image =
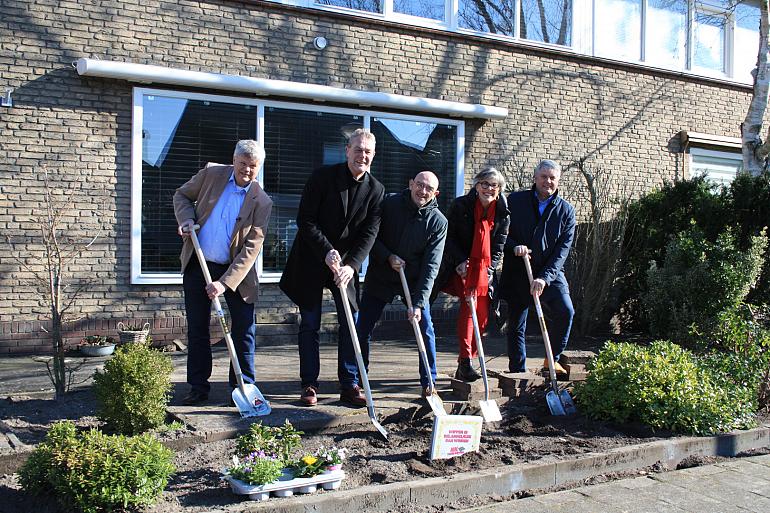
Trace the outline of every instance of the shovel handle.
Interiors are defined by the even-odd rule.
[[[489,384],[486,370],[485,357],[478,320],[476,312],[476,301],[474,296],[467,296],[466,300],[469,306],[473,326],[474,334],[476,341],[479,361],[482,373],[482,377],[485,390],[485,401],[489,401]]]
[[[414,331],[421,359],[430,383],[431,393],[435,393],[435,385],[432,378],[432,373],[427,358],[427,353],[419,324],[413,316],[410,322]],[[403,290],[406,303],[409,310],[413,310],[411,295],[402,265],[399,269],[399,274]]]
[[[218,297],[215,296],[212,300],[216,313],[218,319],[223,330],[231,362],[238,386],[244,397],[248,397],[245,388],[242,375],[242,371],[236,354],[234,344],[229,329],[227,325],[222,307]],[[198,259],[207,286],[212,283],[211,275],[206,263],[205,257],[200,246],[196,231],[200,226],[195,224],[188,232],[192,241],[196,255]]]
[[[549,375],[551,382],[551,386],[553,390],[557,395],[559,394],[555,369],[555,366],[553,354],[544,316],[539,298],[539,296],[532,294],[543,337],[547,359],[549,364]],[[521,257],[523,258],[530,285],[531,286],[534,280],[530,262],[530,254],[526,254]]]

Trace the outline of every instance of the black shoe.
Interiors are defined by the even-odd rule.
[[[208,394],[194,390],[189,392],[186,396],[182,398],[181,403],[182,405],[189,406],[196,405],[204,402],[208,400]]]
[[[471,365],[470,359],[460,359],[455,375],[456,379],[469,383],[477,380],[482,377]]]

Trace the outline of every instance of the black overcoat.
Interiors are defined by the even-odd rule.
[[[325,263],[325,257],[330,250],[335,249],[341,254],[343,265],[350,265],[356,272],[347,289],[349,298],[354,308],[358,306],[358,274],[377,236],[381,217],[381,204],[384,194],[384,186],[371,175],[361,184],[352,204],[348,205],[348,189],[351,185],[350,172],[346,162],[316,169],[305,185],[300,202],[297,218],[298,230],[280,281],[280,288],[300,308],[313,308],[321,298],[324,287],[334,288],[332,273]]]

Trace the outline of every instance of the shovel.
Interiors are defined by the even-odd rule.
[[[417,341],[418,349],[423,366],[427,374],[430,386],[430,393],[426,398],[435,416],[442,416],[446,415],[442,400],[438,394],[432,378],[431,368],[428,361],[426,349],[418,321],[412,317],[411,322]],[[402,265],[399,269],[399,273],[408,309],[412,310],[411,296]]]
[[[547,392],[546,397],[547,403],[552,415],[559,416],[570,415],[576,413],[576,407],[569,393],[565,390],[559,391],[557,382],[554,359],[550,342],[540,301],[538,295],[533,295],[534,302],[541,328],[549,367],[549,372],[551,384],[551,390]],[[529,254],[525,254],[523,258],[531,287],[533,281],[533,275],[532,273]]]
[[[223,330],[231,362],[238,385],[232,392],[232,398],[242,417],[248,417],[268,415],[271,411],[270,404],[255,385],[244,383],[241,368],[236,355],[233,341],[227,325],[222,307],[218,297],[214,297],[212,302],[218,319]],[[207,285],[213,283],[202,251],[195,230],[201,228],[196,224],[189,232],[202,271]]]
[[[363,359],[360,344],[358,339],[354,321],[345,286],[339,286],[342,301],[356,357],[358,367],[365,393],[367,406],[368,414],[373,424],[387,442],[388,439],[387,432],[383,426],[379,423],[376,417],[368,376]]]
[[[476,342],[477,344],[478,357],[482,374],[485,392],[485,399],[478,402],[485,422],[494,422],[503,420],[497,403],[489,398],[489,384],[486,369],[484,351],[476,311],[476,301],[474,296],[469,296],[465,299],[468,302],[471,314]]]

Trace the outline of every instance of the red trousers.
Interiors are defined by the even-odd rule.
[[[469,305],[465,298],[461,298],[460,308],[457,323],[457,329],[459,341],[459,359],[473,358],[477,358],[477,347],[474,334],[473,323]],[[476,312],[480,333],[483,333],[488,323],[489,303],[490,299],[488,293],[482,296],[476,297]]]

